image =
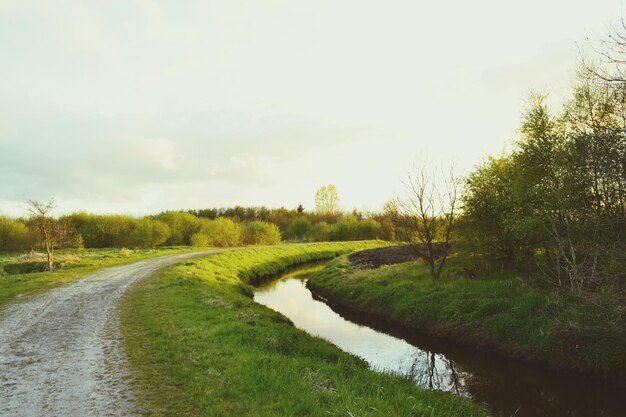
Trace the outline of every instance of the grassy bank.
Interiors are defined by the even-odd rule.
[[[310,279],[308,284],[311,289],[334,303],[355,311],[389,319],[397,324],[469,344],[476,347],[498,350],[509,356],[548,363],[564,370],[596,374],[613,379],[626,375],[626,316],[619,307],[622,302],[614,296],[600,295],[592,299],[557,292],[549,288],[531,287],[513,274],[503,272],[475,279],[456,278],[455,269],[460,266],[452,259],[446,278],[435,281],[430,276],[426,267],[412,262],[368,270],[352,268],[346,256],[342,256]]]
[[[122,265],[153,257],[189,252],[194,249],[187,247],[175,247],[173,248],[147,249],[130,250],[126,249],[88,249],[78,252],[74,250],[61,250],[56,253],[56,263],[59,267],[53,271],[39,272],[30,272],[34,270],[41,270],[44,262],[37,257],[10,255],[0,255],[0,308],[18,297],[35,295],[71,281],[79,277],[103,268]]]
[[[270,248],[255,248],[220,254],[204,259],[190,261],[164,270],[132,289],[124,299],[122,307],[122,326],[131,367],[142,394],[139,400],[149,416],[226,416],[484,416],[485,412],[468,401],[446,394],[419,389],[409,381],[369,371],[365,363],[320,339],[312,337],[294,327],[285,317],[254,302],[249,282],[269,277],[297,264],[331,258],[339,254],[380,244],[375,242],[361,242],[279,246]]]

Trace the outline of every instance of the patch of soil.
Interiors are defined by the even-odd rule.
[[[348,258],[352,266],[360,268],[374,269],[385,265],[389,265],[413,261],[417,261],[418,255],[413,247],[406,245],[395,246],[372,249],[362,251],[350,254]]]

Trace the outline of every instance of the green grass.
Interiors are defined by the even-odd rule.
[[[352,310],[387,318],[403,325],[467,343],[498,350],[510,356],[550,363],[565,370],[595,373],[601,376],[614,377],[626,374],[626,315],[618,295],[601,294],[593,298],[580,297],[537,286],[531,286],[512,273],[500,272],[474,279],[461,278],[459,261],[451,260],[445,277],[434,281],[428,273],[426,266],[409,263],[394,265],[371,270],[352,269],[346,256],[334,261],[309,280],[309,286],[316,292]]]
[[[88,249],[79,252],[74,250],[61,250],[55,252],[55,263],[60,266],[53,271],[9,274],[8,272],[25,270],[43,266],[40,258],[35,262],[24,256],[14,255],[0,255],[0,308],[19,297],[35,295],[71,281],[102,268],[126,264],[152,257],[188,252],[194,249],[187,247],[175,247],[173,248],[151,249]]]
[[[354,250],[381,245],[376,242],[281,245],[270,248],[255,248],[225,253],[191,261],[163,270],[132,289],[122,302],[122,327],[134,380],[142,393],[139,398],[147,416],[377,416],[485,416],[487,412],[468,401],[448,394],[420,389],[408,380],[369,371],[365,363],[322,340],[297,329],[284,316],[254,302],[249,282],[268,278],[294,265],[325,259]]]

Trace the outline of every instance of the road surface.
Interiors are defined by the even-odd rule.
[[[120,331],[118,304],[124,293],[135,283],[159,269],[185,259],[221,252],[219,250],[160,257],[102,270],[23,302],[12,304],[0,313],[0,416],[14,417],[69,416],[134,416],[139,414],[130,385],[128,364],[124,353],[122,336]]]

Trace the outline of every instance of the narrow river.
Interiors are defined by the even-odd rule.
[[[486,404],[495,417],[626,417],[626,392],[590,381],[545,371],[514,361],[496,357],[492,354],[459,347],[449,343],[439,343],[419,335],[409,334],[386,323],[338,310],[334,310],[322,300],[314,296],[306,286],[306,277],[320,267],[307,267],[287,273],[278,279],[256,289],[255,301],[281,313],[290,319],[296,326],[312,335],[322,337],[345,351],[363,358],[372,369],[393,373],[411,378],[418,386],[446,391]]]

